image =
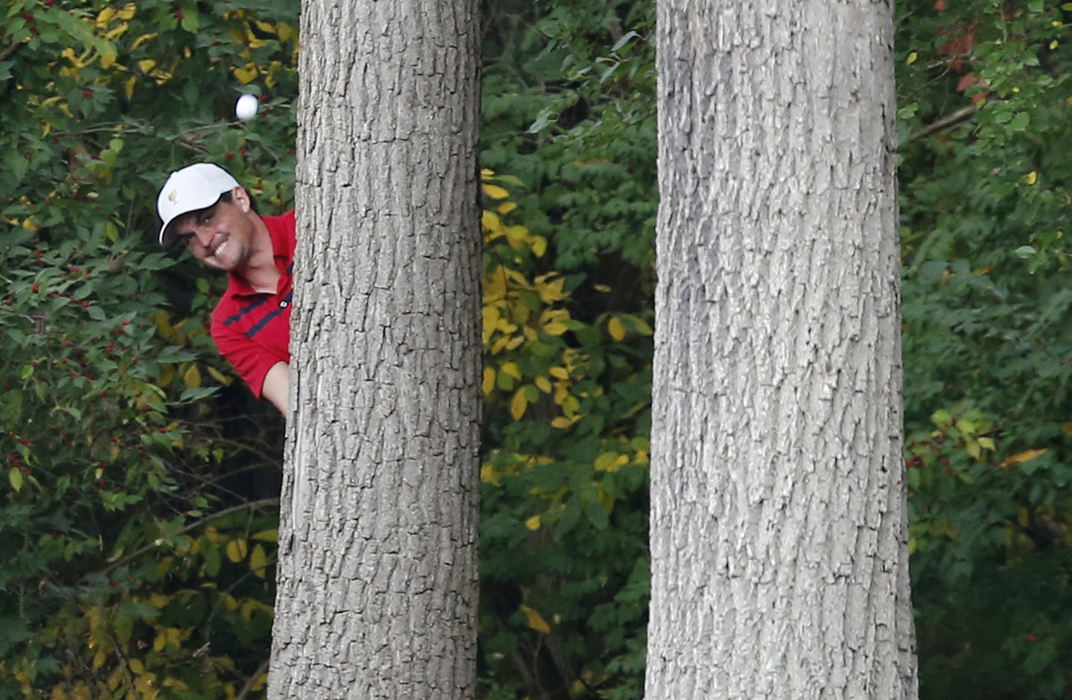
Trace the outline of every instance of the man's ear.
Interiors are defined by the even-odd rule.
[[[232,202],[241,208],[244,213],[248,213],[251,208],[251,201],[248,194],[244,188],[240,186],[236,186],[231,192]]]

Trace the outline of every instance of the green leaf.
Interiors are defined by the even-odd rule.
[[[1019,112],[1009,121],[1008,126],[1011,129],[1017,131],[1022,131],[1026,129],[1030,122],[1030,115],[1026,112]]]

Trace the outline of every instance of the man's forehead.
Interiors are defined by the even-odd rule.
[[[205,208],[188,212],[177,217],[174,221],[176,228],[182,227],[187,225],[194,226],[198,218],[203,214],[210,212],[215,209],[218,203]]]

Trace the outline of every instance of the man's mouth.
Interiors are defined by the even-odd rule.
[[[218,257],[225,249],[229,243],[229,239],[225,239],[218,245],[215,248],[212,252],[210,257]]]

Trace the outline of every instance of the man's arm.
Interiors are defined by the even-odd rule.
[[[284,362],[276,362],[269,370],[265,376],[261,390],[262,396],[270,401],[285,417],[287,413],[287,405],[289,390],[289,364]]]

